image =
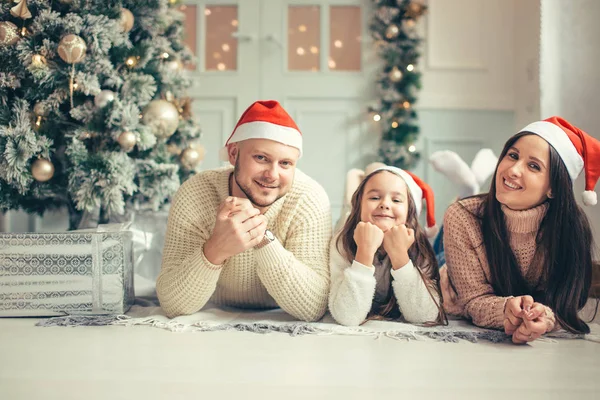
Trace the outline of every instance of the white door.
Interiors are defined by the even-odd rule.
[[[330,197],[334,221],[338,218],[342,205],[346,172],[353,167],[362,167],[376,157],[379,135],[368,130],[373,127],[362,118],[367,105],[369,81],[367,76],[365,42],[368,14],[359,0],[270,0],[212,1],[194,2],[194,13],[200,22],[197,31],[199,64],[193,74],[195,82],[192,94],[197,115],[203,129],[203,141],[208,153],[202,168],[212,168],[219,165],[217,152],[229,135],[237,119],[248,105],[259,99],[275,99],[282,103],[298,124],[304,136],[304,154],[298,167],[321,183]],[[223,49],[231,50],[237,46],[236,69],[224,63],[215,68],[215,58],[223,61]],[[223,27],[231,23],[234,14],[230,8],[237,8],[237,31]],[[228,55],[229,65],[235,57]],[[230,38],[233,31],[238,38]],[[219,23],[210,20],[219,17]],[[216,36],[212,29],[220,30]]]

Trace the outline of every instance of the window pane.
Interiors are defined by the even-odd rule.
[[[238,31],[238,13],[237,6],[207,6],[204,11],[206,24],[205,41],[206,52],[205,53],[205,66],[206,70],[228,71],[237,69],[237,39],[232,36],[233,33]]]
[[[195,57],[197,54],[197,44],[196,40],[197,34],[197,22],[196,13],[197,7],[194,5],[183,5],[178,9],[185,15],[184,24],[184,43],[191,51]],[[191,70],[195,70],[195,65],[191,64],[186,66],[186,68]]]
[[[320,38],[320,8],[317,6],[290,6],[288,9],[288,70],[319,71]]]
[[[328,65],[330,70],[336,70],[357,71],[361,70],[361,15],[359,6],[330,6],[330,36]]]

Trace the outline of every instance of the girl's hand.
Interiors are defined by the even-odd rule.
[[[545,305],[535,302],[528,313],[523,313],[522,323],[514,333],[512,339],[513,343],[521,344],[533,341],[549,331],[553,329],[553,322],[547,316]]]
[[[382,244],[384,237],[383,231],[375,225],[368,222],[364,222],[360,221],[357,225],[354,231],[353,238],[357,245],[357,254],[354,256],[356,261],[364,265],[371,266],[373,262],[374,255]]]
[[[414,230],[406,227],[404,224],[400,224],[391,228],[385,232],[383,240],[383,245],[386,252],[392,262],[392,268],[396,270],[407,264],[409,260],[408,251],[414,242],[415,241]]]

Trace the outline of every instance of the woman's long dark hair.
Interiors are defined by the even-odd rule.
[[[409,256],[425,284],[433,300],[438,307],[439,312],[436,321],[429,321],[426,325],[447,324],[447,319],[443,309],[441,290],[439,285],[440,275],[436,257],[425,233],[418,222],[415,204],[409,192],[408,199],[408,209],[406,226],[414,230],[415,241],[408,251]],[[341,255],[345,257],[348,262],[353,262],[358,246],[354,240],[354,231],[361,219],[361,206],[366,184],[372,177],[379,173],[386,172],[385,169],[373,172],[364,178],[352,196],[351,205],[352,209],[337,239],[336,246]],[[382,306],[372,317],[394,318],[398,311],[396,297],[392,295],[388,303]],[[389,290],[393,292],[391,281]],[[438,301],[432,293],[437,293]]]
[[[489,193],[482,195],[483,199],[479,213],[481,230],[491,274],[491,282],[496,294],[500,296],[508,296],[533,295],[535,300],[551,308],[561,326],[573,333],[589,333],[589,326],[579,317],[578,312],[587,303],[592,277],[592,260],[593,238],[589,222],[585,214],[577,204],[573,192],[573,183],[561,158],[553,147],[550,145],[550,184],[552,195],[547,212],[541,222],[536,239],[537,249],[532,262],[537,266],[541,263],[543,289],[537,293],[528,284],[521,272],[515,255],[510,246],[509,234],[507,230],[501,205],[496,198],[496,182],[497,166],[491,184]],[[517,139],[532,133],[524,132],[511,137],[505,145],[499,158],[498,166]]]

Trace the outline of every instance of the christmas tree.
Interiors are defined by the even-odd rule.
[[[190,115],[190,99],[184,95],[190,81],[185,76],[184,65],[192,60],[191,52],[183,46],[183,17],[172,0],[21,0],[0,2],[0,211],[19,209],[40,214],[51,208],[68,207],[72,229],[90,220],[103,223],[123,215],[135,208],[156,210],[168,202],[183,180],[193,174],[203,156],[199,128]]]
[[[417,115],[413,108],[417,100],[417,92],[421,85],[421,75],[416,65],[420,56],[419,47],[421,41],[416,32],[416,21],[426,12],[426,7],[420,3],[409,0],[372,0],[375,4],[375,12],[370,27],[377,51],[382,61],[383,68],[377,79],[378,103],[369,110],[372,119],[381,125],[382,135],[380,155],[384,163],[407,169],[414,167],[419,158],[419,154],[414,143],[419,133],[419,128],[416,121]]]

